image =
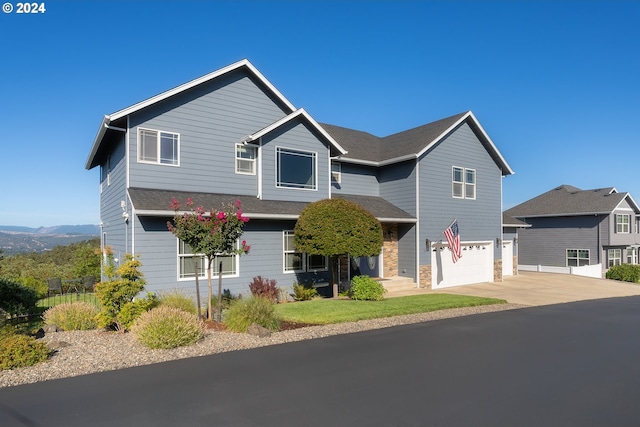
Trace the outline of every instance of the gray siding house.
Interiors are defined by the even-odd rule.
[[[589,190],[582,190],[569,185],[563,185],[505,211],[505,215],[521,220],[529,226],[518,231],[519,261],[519,268],[525,270],[562,272],[599,277],[611,266],[624,263],[637,264],[640,245],[640,210],[629,193],[620,193],[614,187]]]
[[[127,253],[139,255],[149,290],[194,289],[194,255],[166,229],[174,213],[169,207],[173,197],[183,202],[190,197],[205,209],[218,208],[240,199],[245,216],[250,218],[242,238],[252,247],[248,255],[223,259],[223,285],[234,293],[246,293],[252,277],[259,275],[277,280],[279,287],[288,288],[295,282],[325,282],[329,279],[328,259],[296,252],[292,233],[299,214],[308,203],[336,196],[357,202],[382,222],[385,241],[380,256],[350,260],[341,281],[356,273],[389,279],[403,278],[416,286],[435,288],[502,279],[501,179],[513,172],[473,114],[467,112],[387,137],[316,122],[305,110],[295,108],[249,61],[243,60],[104,117],[99,128],[85,165],[88,170],[100,166],[100,207],[103,249],[109,247],[118,261]],[[455,264],[442,233],[456,217],[459,225],[463,257]]]

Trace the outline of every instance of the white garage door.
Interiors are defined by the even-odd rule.
[[[493,263],[494,259],[493,246],[493,242],[462,242],[462,257],[454,264],[451,256],[451,252],[447,244],[436,243],[432,245],[432,289],[437,289],[460,285],[493,281]]]
[[[502,259],[503,273],[502,271],[503,276],[513,276],[513,241],[503,241],[502,252]]]

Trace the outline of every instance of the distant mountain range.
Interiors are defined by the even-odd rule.
[[[0,248],[4,254],[8,255],[20,253],[43,252],[51,249],[56,246],[69,244],[80,241],[92,239],[100,236],[100,228],[96,225],[65,225],[35,228],[18,226],[4,226],[0,225]]]

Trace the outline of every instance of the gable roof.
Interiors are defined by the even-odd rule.
[[[321,124],[334,139],[348,151],[347,155],[341,157],[341,161],[375,166],[379,166],[417,158],[442,140],[461,125],[466,122],[478,137],[496,163],[501,169],[503,175],[509,175],[514,173],[504,158],[471,111],[467,111],[456,115],[401,132],[384,137],[378,137],[366,132],[358,131],[327,124]]]
[[[284,125],[299,117],[303,119],[313,127],[317,131],[332,145],[336,148],[342,156],[348,152],[338,144],[325,130],[302,108],[301,108],[286,116],[272,124],[252,134],[245,137],[242,141],[244,143],[248,143],[257,140],[262,137]]]
[[[610,214],[626,199],[636,212],[640,212],[638,206],[628,193],[620,193],[613,187],[588,190],[582,190],[576,187],[568,185],[562,185],[505,211],[507,215],[517,218],[585,215]]]
[[[129,115],[200,85],[206,83],[226,74],[243,68],[265,86],[270,93],[288,109],[290,114],[296,110],[292,103],[287,100],[282,93],[275,88],[247,59],[244,59],[208,74],[190,81],[118,111],[103,117],[85,165],[85,169],[91,169],[98,165],[96,157],[106,133],[109,129],[119,131],[126,131],[126,129],[112,127],[112,123]]]
[[[527,228],[531,227],[531,225],[510,216],[504,213],[502,215],[502,224],[503,228]]]
[[[196,206],[202,206],[206,209],[220,208],[228,204],[234,204],[237,200],[241,200],[244,215],[252,219],[288,219],[295,220],[308,204],[307,202],[300,202],[276,200],[261,200],[254,196],[212,193],[137,188],[129,188],[128,192],[136,214],[142,216],[173,217],[175,212],[169,208],[173,197],[183,202],[188,198],[192,198]],[[412,223],[416,222],[416,218],[380,197],[371,196],[341,195],[339,197],[355,202],[371,213],[381,222],[393,222]]]

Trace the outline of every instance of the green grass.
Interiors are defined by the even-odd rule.
[[[72,294],[57,295],[41,299],[37,303],[37,307],[49,308],[63,303],[71,303],[81,301],[93,304],[99,307],[99,303],[94,293],[83,293],[79,294],[71,293]]]
[[[390,298],[379,301],[362,301],[325,299],[283,304],[275,306],[276,313],[282,320],[310,324],[329,324],[338,323],[428,312],[446,309],[507,303],[505,300],[457,295],[439,294],[432,294]]]

